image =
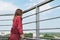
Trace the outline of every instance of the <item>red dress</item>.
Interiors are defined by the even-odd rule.
[[[8,40],[20,40],[20,35],[23,34],[23,30],[22,23],[22,17],[21,16],[17,16],[14,20],[13,22],[13,26],[11,30],[11,31],[10,39]]]

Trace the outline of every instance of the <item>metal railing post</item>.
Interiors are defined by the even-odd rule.
[[[40,40],[39,35],[40,37],[39,28],[39,22],[38,23],[37,21],[39,21],[39,14],[38,15],[39,11],[39,7],[36,6],[36,37],[37,40]]]

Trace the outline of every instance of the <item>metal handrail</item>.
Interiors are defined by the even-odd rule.
[[[23,14],[28,12],[36,8],[36,6],[39,7],[52,1],[54,0],[47,0],[45,1],[40,3],[24,11],[23,10]],[[11,16],[15,14],[3,14],[1,15],[0,16]]]
[[[56,17],[46,19],[40,20],[36,22],[41,22],[50,20],[59,19],[60,17],[60,16]],[[37,21],[31,21],[33,22],[31,22],[23,23],[23,25],[34,23]],[[1,26],[13,26],[11,25],[0,25]]]
[[[37,29],[39,30],[59,30],[60,28],[43,28],[41,29]],[[25,31],[35,31],[36,29],[24,29],[26,30],[22,30]],[[0,30],[1,31],[11,31],[9,30]]]
[[[42,13],[53,9],[60,7],[60,5],[53,7],[42,11],[38,13]],[[33,14],[32,14],[22,18],[22,19],[32,16],[37,14],[35,13]],[[13,19],[2,19],[4,20],[0,20],[1,21],[11,21]]]

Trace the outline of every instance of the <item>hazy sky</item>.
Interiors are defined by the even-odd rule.
[[[30,8],[31,7],[45,0],[0,0],[0,14],[14,14],[15,10],[18,8],[22,9],[23,11]],[[60,7],[58,8],[57,8],[44,12],[40,14],[40,20],[54,17],[60,16]],[[40,22],[40,28],[58,28],[56,27],[60,28],[60,19],[56,19],[48,21]],[[59,5],[60,5],[60,0],[54,0],[54,1],[45,5],[40,7],[40,11],[42,11],[49,8]],[[36,27],[35,23],[30,23],[32,24],[23,25],[23,29],[35,29]],[[35,16],[36,17],[35,15],[24,19],[23,18],[23,23],[34,21],[36,20]],[[0,25],[12,25],[12,20],[10,21],[0,21]],[[0,26],[0,30],[10,30],[12,26]],[[0,20],[9,19],[13,19],[13,16],[0,16]],[[23,17],[33,14],[37,11],[35,10],[33,10],[25,14],[23,14]],[[41,29],[41,32],[60,32],[59,30],[50,30],[44,31],[45,30],[42,31]]]

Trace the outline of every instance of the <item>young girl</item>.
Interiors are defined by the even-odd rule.
[[[20,38],[24,38],[23,30],[22,23],[22,15],[23,13],[21,9],[17,9],[14,16],[13,20],[13,24],[11,30],[11,32],[9,40],[20,40]]]

